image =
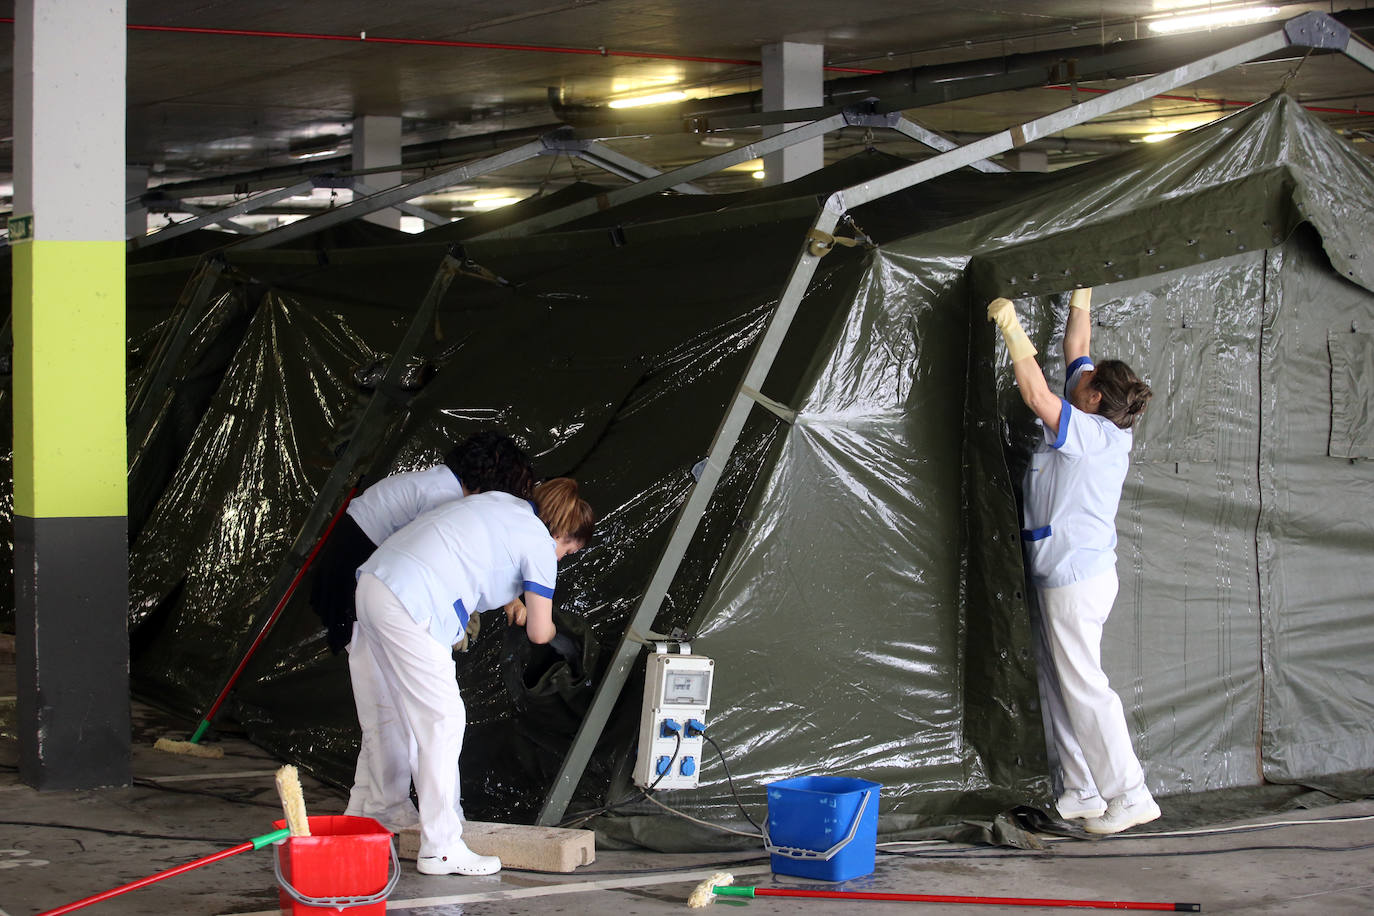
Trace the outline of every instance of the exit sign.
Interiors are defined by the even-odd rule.
[[[33,214],[18,216],[13,216],[8,219],[7,224],[10,243],[32,240],[33,236]]]

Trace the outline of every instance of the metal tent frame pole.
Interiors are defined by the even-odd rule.
[[[223,698],[280,615],[299,580],[299,574],[309,559],[326,526],[334,515],[342,499],[356,479],[356,471],[364,459],[375,452],[394,413],[406,403],[399,393],[407,365],[423,338],[434,327],[434,315],[453,280],[463,269],[462,251],[456,246],[447,252],[436,270],[430,285],[389,361],[382,379],[377,385],[363,411],[355,432],[318,491],[310,511],[300,525],[292,545],[280,563],[261,603],[263,621],[252,639],[240,644],[232,658],[239,659],[238,668],[220,694]]]
[[[260,193],[217,210],[203,212],[189,219],[164,227],[149,235],[130,238],[126,244],[128,251],[140,250],[172,239],[208,225],[222,224],[236,216],[243,215],[276,203],[284,199],[312,189],[314,185],[312,181],[305,181],[287,187]],[[194,213],[192,208],[179,199],[165,199]]]
[[[749,390],[760,391],[822,256],[803,244],[779,299],[779,303],[718,428],[701,473],[678,516],[652,576],[601,679],[576,736],[548,792],[537,821],[539,825],[556,825],[562,818],[642,646],[631,635],[651,627],[754,404]],[[829,236],[848,210],[1046,136],[1271,53],[1294,46],[1339,50],[1374,71],[1374,51],[1350,33],[1349,29],[1325,14],[1309,13],[1288,21],[1280,28],[1239,45],[1071,107],[1025,123],[829,196],[806,237]]]

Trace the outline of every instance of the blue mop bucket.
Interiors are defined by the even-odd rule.
[[[774,873],[831,881],[842,881],[869,874],[874,871],[880,784],[859,778],[823,776],[804,776],[767,784],[768,811],[765,845],[771,856],[771,868]]]

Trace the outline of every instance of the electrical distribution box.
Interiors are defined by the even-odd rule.
[[[710,703],[714,662],[708,657],[688,654],[668,654],[666,645],[660,645],[647,661],[637,760],[633,778],[637,785],[659,789],[695,788],[698,784],[706,724],[706,713]],[[690,652],[689,644],[682,646]]]

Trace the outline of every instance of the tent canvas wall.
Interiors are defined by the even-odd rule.
[[[1122,590],[1105,649],[1152,784],[1161,794],[1333,773],[1367,766],[1371,696],[1365,659],[1374,615],[1359,556],[1368,531],[1365,401],[1374,371],[1360,327],[1367,319],[1370,166],[1290,100],[1280,97],[1169,143],[1052,176],[975,176],[959,194],[981,203],[922,211],[922,186],[854,215],[881,247],[828,254],[764,393],[799,411],[791,424],[757,409],[656,625],[690,625],[719,670],[711,727],[748,805],[761,807],[764,781],[812,772],[860,774],[883,783],[885,832],[1048,800],[1030,616],[1019,552],[1015,486],[1029,430],[981,309],[994,294],[1017,297],[1046,359],[1071,286],[1098,286],[1097,351],[1126,354],[1160,392],[1140,438],[1120,517]],[[424,353],[439,370],[423,391],[404,394],[373,473],[422,465],[468,430],[502,424],[521,436],[548,474],[575,472],[606,519],[601,537],[561,572],[559,604],[588,623],[592,645],[616,642],[818,204],[806,198],[636,225],[466,245],[467,254],[510,284],[460,277],[448,291]],[[245,256],[236,265],[262,295],[221,384],[131,554],[135,682],[144,696],[191,715],[202,712],[262,618],[265,585],[334,459],[361,396],[353,370],[392,347],[445,246],[421,242],[389,249]],[[504,676],[530,663],[496,631],[460,663],[469,719],[464,802],[472,816],[530,818],[570,737],[538,718],[562,701],[565,724],[589,688],[566,682],[538,698]],[[255,741],[346,783],[356,731],[342,660],[328,656],[302,590],[250,668],[233,708]],[[628,686],[573,809],[623,797],[638,694]],[[679,820],[629,811],[602,821],[604,832],[671,849],[700,842]],[[736,817],[722,770],[707,761],[701,790],[674,794],[674,803],[723,822]],[[512,734],[525,743],[518,767],[502,764]]]
[[[1162,795],[1322,777],[1370,767],[1374,721],[1368,649],[1374,637],[1374,573],[1367,562],[1374,474],[1366,460],[1369,354],[1360,331],[1374,316],[1368,264],[1374,172],[1365,160],[1287,97],[1279,96],[1202,130],[1060,175],[1056,183],[1002,210],[890,244],[874,253],[847,324],[804,398],[749,522],[700,614],[698,649],[715,657],[719,677],[712,727],[749,802],[770,779],[809,773],[848,773],[884,782],[887,830],[969,806],[967,793],[991,786],[1045,804],[1044,773],[1015,498],[1033,430],[982,308],[995,295],[1016,296],[1044,362],[1064,375],[1058,340],[1072,286],[1096,286],[1094,353],[1123,357],[1152,381],[1157,395],[1140,430],[1118,520],[1121,591],[1104,640],[1105,666],[1121,695],[1151,789]],[[699,793],[681,793],[690,810],[728,820],[732,803],[721,770],[708,767]],[[961,326],[968,349],[951,355],[941,322]]]

